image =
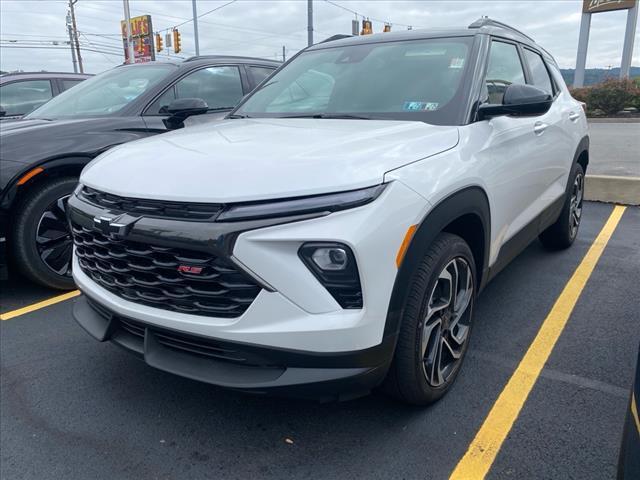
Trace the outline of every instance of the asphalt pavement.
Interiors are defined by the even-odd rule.
[[[258,397],[227,391],[155,370],[113,345],[95,342],[71,318],[72,299],[0,322],[0,478],[5,479],[299,479],[365,478],[370,479],[446,479],[459,462],[566,285],[613,210],[611,205],[586,203],[579,237],[571,249],[550,254],[535,241],[486,288],[478,302],[469,354],[454,388],[437,404],[428,408],[407,407],[378,393],[349,402],[324,404],[286,399]],[[580,296],[566,326],[489,471],[487,478],[613,479],[640,333],[640,207],[626,210]],[[14,279],[0,285],[3,314],[58,294]]]
[[[590,162],[587,174],[596,175],[603,175],[640,177],[640,119],[629,119],[625,121],[617,121],[613,119],[595,120],[591,119],[589,123],[590,147]]]

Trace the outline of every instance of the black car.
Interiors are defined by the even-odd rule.
[[[99,154],[116,145],[183,127],[187,117],[205,113],[197,120],[221,118],[237,104],[240,99],[274,71],[281,63],[274,61],[243,57],[211,56],[190,58],[180,63],[152,63],[120,66],[92,78],[54,98],[24,118],[13,122],[0,122],[0,248],[7,251],[12,262],[24,275],[41,284],[58,289],[74,288],[70,267],[72,243],[65,217],[66,200],[73,191],[82,168]],[[143,171],[140,181],[145,181]]]
[[[640,406],[638,400],[640,397],[640,352],[639,350],[636,366],[635,378],[630,397],[629,407],[627,413],[624,427],[623,436],[619,457],[617,478],[620,480],[631,480],[640,478],[640,421],[639,412]]]
[[[0,120],[17,119],[31,112],[52,98],[92,76],[88,74],[81,74],[57,72],[15,72],[0,75]]]

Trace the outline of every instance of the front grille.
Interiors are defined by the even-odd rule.
[[[86,186],[83,186],[78,195],[82,200],[94,205],[105,208],[113,212],[126,212],[133,215],[143,215],[151,217],[196,220],[207,221],[214,220],[218,215],[224,206],[216,203],[200,203],[172,202],[123,197],[99,191]]]
[[[107,236],[96,230],[72,225],[77,258],[82,271],[102,287],[124,299],[158,308],[192,314],[231,318],[243,314],[259,293],[261,287],[225,259],[212,254],[178,248],[155,246]],[[201,271],[197,274],[178,271],[180,266],[195,267]]]

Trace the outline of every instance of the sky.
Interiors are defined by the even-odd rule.
[[[372,19],[374,32],[381,32],[385,21],[391,23],[393,29],[466,26],[483,15],[505,22],[525,32],[553,54],[562,68],[574,68],[583,0],[483,0],[467,1],[423,0],[406,1],[396,0],[314,0],[314,38],[316,42],[338,33],[351,33],[351,22],[356,16],[350,10]],[[197,0],[198,15],[217,9],[199,19],[200,53],[242,55],[281,59],[283,45],[288,57],[307,45],[307,0]],[[5,71],[24,70],[73,71],[66,27],[68,0],[0,0],[0,69]],[[123,55],[120,34],[120,20],[124,17],[122,0],[77,0],[76,14],[85,72],[98,73],[122,63]],[[627,10],[593,14],[587,61],[587,68],[620,67]],[[179,56],[185,58],[195,53],[193,30],[191,0],[130,0],[131,16],[151,14],[154,31],[171,28],[183,22],[188,22],[180,27],[183,51]],[[632,65],[640,65],[640,36],[636,30]],[[167,59],[166,49],[158,57]]]

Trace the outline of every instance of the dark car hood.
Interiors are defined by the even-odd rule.
[[[23,119],[12,122],[0,123],[0,153],[2,160],[30,164],[61,156],[75,155],[92,157],[111,146],[141,138],[141,132],[145,131],[144,123],[140,117],[110,117],[106,118],[79,118],[60,120]]]

